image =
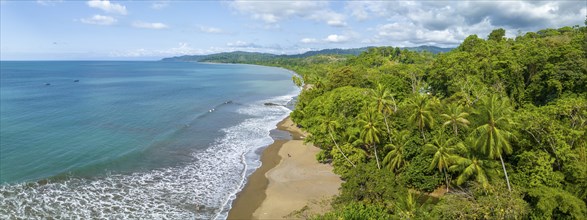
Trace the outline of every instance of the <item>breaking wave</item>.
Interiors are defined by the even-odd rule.
[[[216,140],[210,147],[192,153],[193,161],[181,166],[127,174],[113,174],[103,177],[85,178],[71,177],[62,180],[0,185],[0,219],[30,218],[79,219],[95,218],[122,219],[226,219],[232,201],[243,187],[247,177],[260,166],[259,151],[273,142],[269,135],[269,131],[275,128],[277,123],[287,116],[292,111],[282,106],[264,106],[263,103],[268,101],[286,105],[298,91],[294,94],[274,98],[243,106],[237,112],[251,117],[239,124],[223,129],[224,135]]]

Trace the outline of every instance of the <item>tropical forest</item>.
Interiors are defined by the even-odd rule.
[[[323,149],[316,159],[333,164],[335,172],[344,179],[339,195],[333,202],[335,210],[316,219],[587,219],[587,28],[576,26],[530,32],[512,39],[506,38],[504,29],[495,29],[484,39],[472,34],[451,52],[435,55],[424,52],[413,52],[391,47],[372,48],[358,56],[345,59],[321,57],[290,67],[302,75],[302,79],[293,80],[305,83],[306,89],[301,95],[292,116],[293,120],[311,134],[307,140]]]
[[[470,35],[460,45],[449,52],[434,53],[390,47],[372,47],[357,55],[347,54],[321,54],[305,57],[287,57],[279,56],[262,59],[240,59],[241,62],[284,67],[299,73],[292,78],[297,85],[304,88],[291,115],[294,122],[310,135],[304,139],[322,150],[315,158],[324,163],[331,163],[335,172],[344,180],[338,196],[332,200],[332,210],[326,214],[310,217],[316,219],[587,219],[587,29],[584,25],[517,34],[515,38],[507,38],[504,29],[495,29],[487,36]]]

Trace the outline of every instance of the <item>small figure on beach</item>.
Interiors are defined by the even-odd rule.
[[[292,157],[291,156],[288,152],[287,156],[288,154],[288,157]]]

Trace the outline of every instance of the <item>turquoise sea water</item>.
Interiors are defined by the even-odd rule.
[[[292,73],[283,69],[248,65],[209,64],[174,62],[92,62],[88,61],[68,62],[17,62],[1,61],[0,73],[0,219],[20,217],[27,218],[49,217],[64,218],[78,217],[83,218],[224,218],[236,193],[241,189],[247,175],[259,166],[259,150],[272,142],[269,131],[275,128],[275,124],[288,115],[290,110],[281,106],[264,106],[265,102],[287,104],[299,91],[291,82]]]

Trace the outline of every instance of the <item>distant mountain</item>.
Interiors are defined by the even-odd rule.
[[[367,50],[369,47],[364,47],[362,48],[342,49],[337,49],[339,48],[333,49],[326,49],[315,51],[309,51],[302,54],[290,55],[285,55],[286,57],[295,58],[303,58],[316,55],[358,55],[363,52]]]
[[[188,55],[166,58],[162,59],[162,61],[173,61],[196,62],[207,62],[230,63],[259,62],[277,58],[304,58],[317,55],[358,55],[372,47],[362,47],[364,48],[340,49],[326,49],[315,51],[309,51],[302,54],[288,55],[278,55],[266,53],[250,52],[237,51],[220,53],[207,55]],[[402,49],[419,52],[426,51],[430,52],[434,54],[447,52],[455,48],[442,48],[434,46],[420,46],[418,47],[407,47]]]
[[[194,62],[199,61],[204,58],[210,55],[182,55],[184,56],[179,56],[167,58],[163,58],[161,61],[181,61],[185,62],[194,61]]]
[[[406,49],[412,51],[420,52],[427,51],[433,53],[433,54],[444,53],[451,51],[451,50],[455,48],[443,48],[434,46],[430,46],[424,45],[425,46],[411,47],[406,47],[401,49]]]
[[[166,58],[162,59],[162,61],[180,61],[203,62],[210,62],[231,63],[254,62],[258,61],[262,61],[277,57],[277,55],[265,53],[249,52],[237,51],[232,52],[226,52],[214,54],[206,55],[188,55],[176,57]]]

